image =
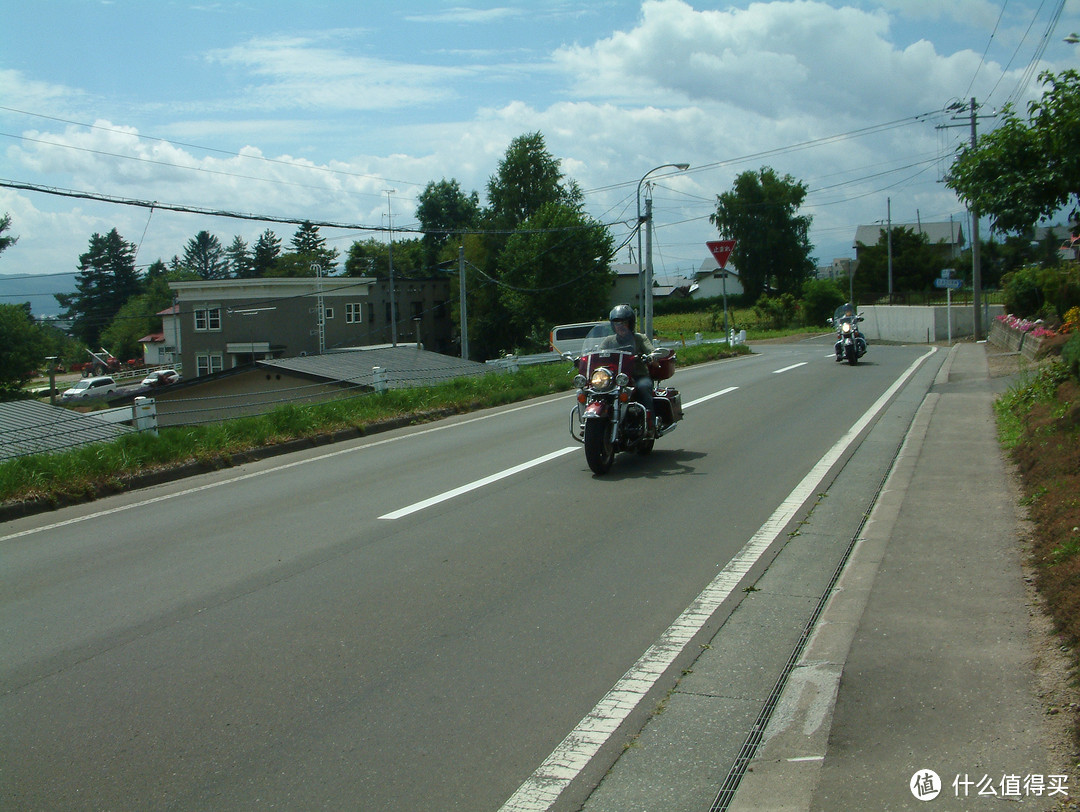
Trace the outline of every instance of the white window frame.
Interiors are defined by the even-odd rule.
[[[217,353],[204,352],[195,354],[196,368],[196,376],[198,377],[223,371],[224,367],[224,363],[223,354]]]
[[[195,332],[221,332],[221,306],[206,306],[194,310]]]
[[[351,302],[345,304],[345,322],[350,324],[355,323],[362,323],[363,319],[363,302]]]

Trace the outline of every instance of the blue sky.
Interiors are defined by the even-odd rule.
[[[655,261],[658,275],[688,273],[707,257],[704,242],[717,237],[707,218],[739,172],[770,166],[806,183],[817,260],[851,255],[856,225],[883,220],[890,204],[894,223],[963,218],[964,208],[939,180],[966,131],[943,110],[951,102],[976,97],[982,107],[981,130],[995,126],[989,115],[1010,100],[1023,107],[1038,90],[1037,70],[1077,67],[1080,50],[1062,39],[1080,28],[1080,0],[794,0],[721,4],[675,0],[378,2],[226,0],[42,0],[7,5],[0,34],[0,180],[196,208],[385,228],[389,208],[395,229],[414,227],[414,199],[430,181],[450,178],[481,194],[513,137],[539,130],[552,153],[586,192],[586,208],[622,242],[633,224],[638,180],[654,166],[687,161],[692,169],[676,176],[654,173]],[[72,272],[93,233],[115,229],[138,246],[141,265],[181,253],[189,237],[206,228],[227,245],[236,234],[251,242],[268,226],[287,242],[296,227],[139,208],[0,186],[0,212],[9,213],[18,243],[0,256],[0,274]],[[323,235],[343,253],[352,240],[385,232],[323,229]]]

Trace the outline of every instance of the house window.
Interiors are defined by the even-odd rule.
[[[423,302],[415,301],[411,303],[411,317],[414,321],[423,317]]]
[[[324,317],[324,321],[329,320],[334,318],[334,311],[332,307],[324,307],[323,311]]]
[[[202,376],[222,371],[223,369],[223,356],[219,353],[197,353],[195,357],[196,363],[196,376]]]
[[[194,310],[195,324],[195,330],[199,332],[214,331],[221,331],[221,311],[220,307],[203,307]]]
[[[360,323],[362,320],[362,303],[356,302],[358,303],[345,303],[345,319],[346,323]]]

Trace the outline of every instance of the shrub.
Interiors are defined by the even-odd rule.
[[[1069,373],[1074,377],[1080,378],[1080,333],[1073,333],[1066,344],[1061,348],[1061,358]]]

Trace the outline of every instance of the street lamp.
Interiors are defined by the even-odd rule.
[[[647,202],[647,212],[643,219],[641,212],[641,189],[644,182],[650,174],[664,168],[674,168],[685,172],[689,167],[689,163],[669,163],[655,167],[647,172],[642,176],[637,185],[637,207],[639,287],[641,306],[643,311],[644,329],[645,335],[651,340],[653,332],[652,327],[652,272],[651,249],[651,230],[647,241],[649,252],[648,260],[643,268],[641,238],[641,228],[643,223],[651,227],[651,198]]]

